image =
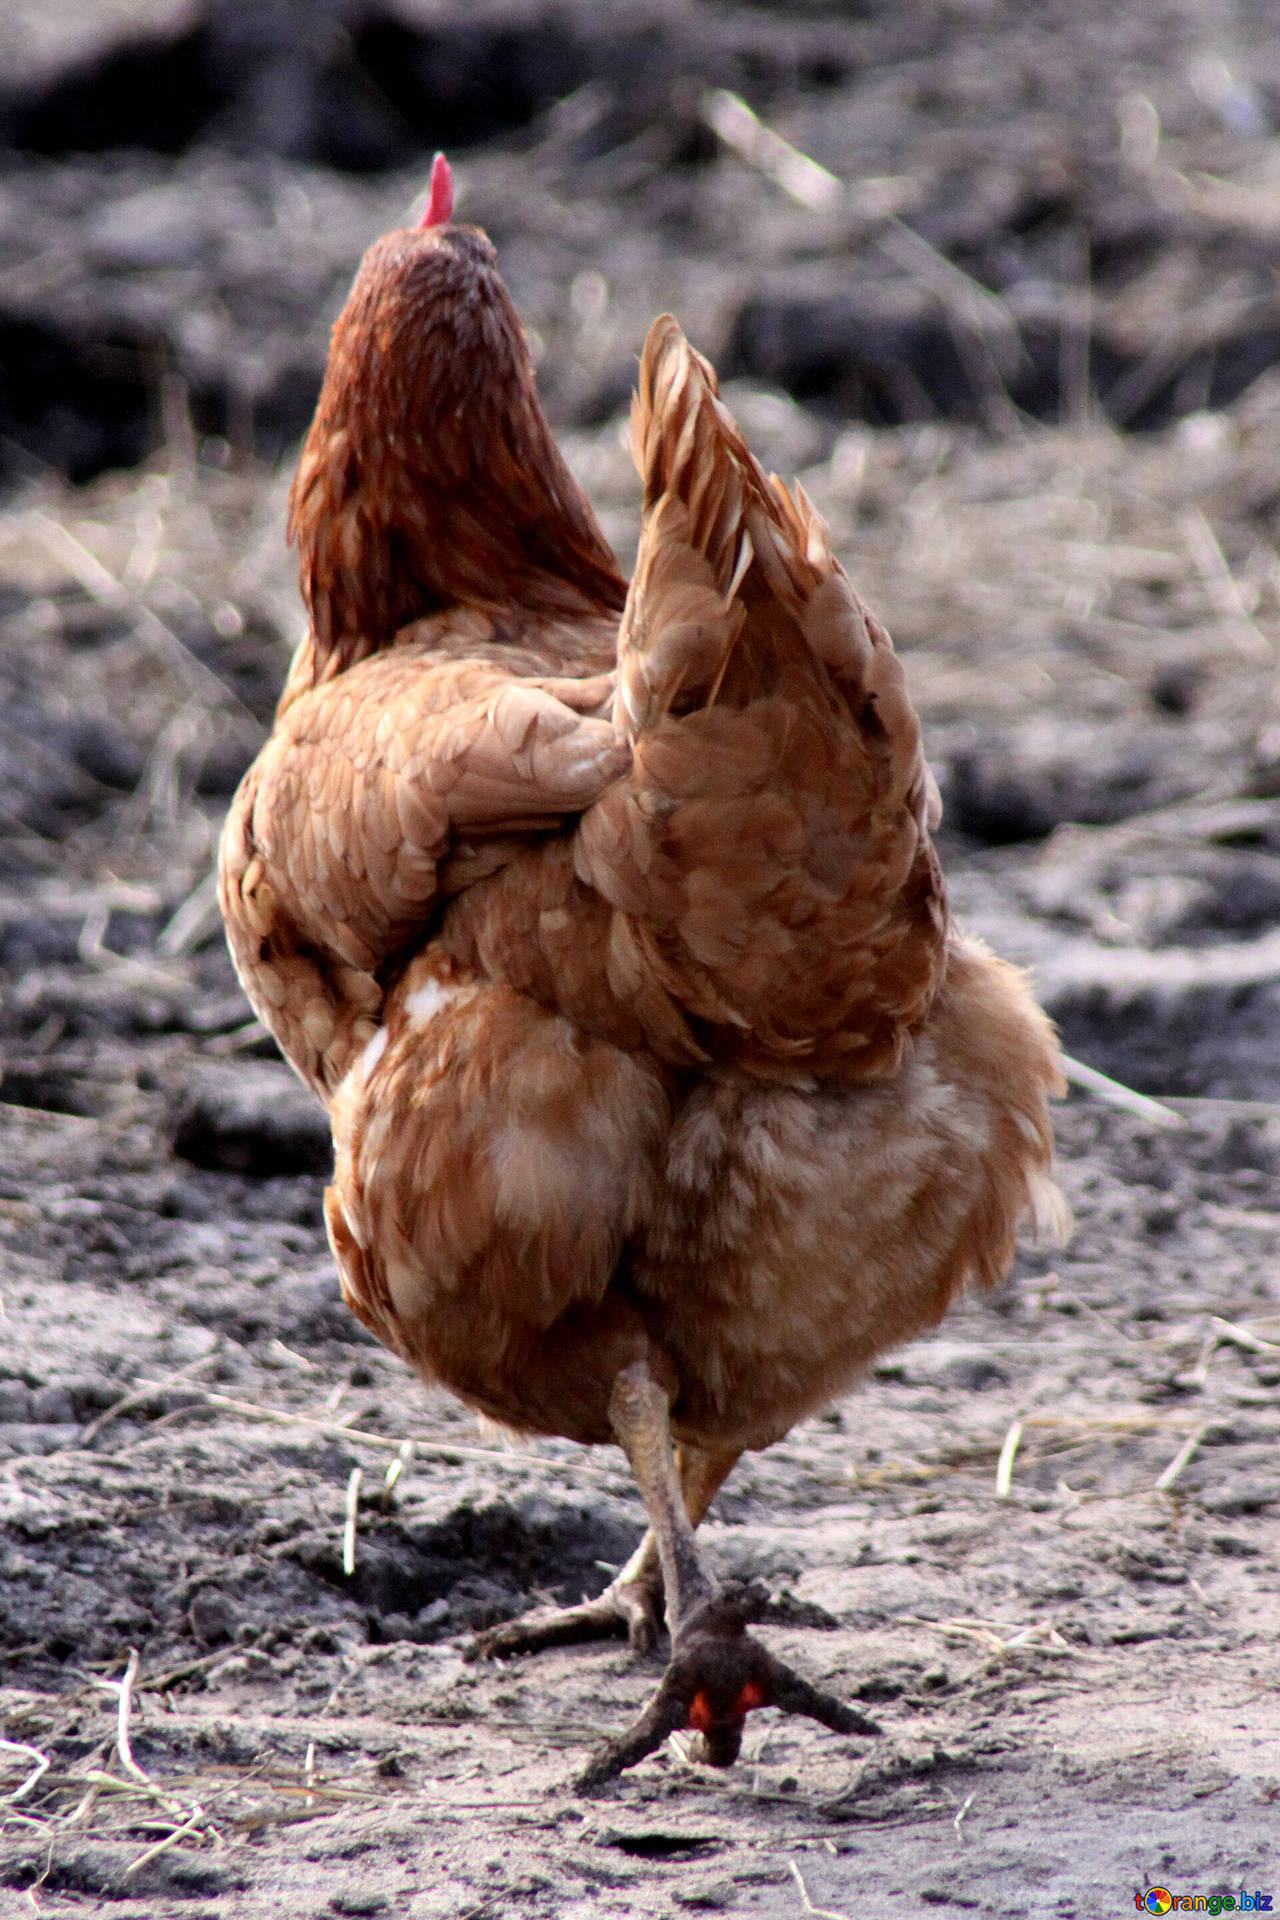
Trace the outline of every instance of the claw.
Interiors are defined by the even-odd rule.
[[[633,1651],[643,1654],[652,1651],[660,1631],[661,1585],[635,1579],[619,1579],[595,1599],[568,1607],[533,1612],[477,1634],[465,1656],[468,1660],[502,1658],[552,1647],[625,1637]]]
[[[591,1792],[656,1750],[669,1733],[690,1726],[702,1734],[706,1762],[719,1767],[731,1765],[738,1757],[746,1714],[755,1707],[772,1706],[809,1717],[837,1732],[871,1737],[881,1731],[874,1721],[803,1679],[745,1631],[747,1623],[763,1614],[768,1600],[760,1589],[727,1588],[696,1609],[679,1634],[665,1675],[645,1711],[627,1732],[602,1748],[574,1782],[578,1792]]]

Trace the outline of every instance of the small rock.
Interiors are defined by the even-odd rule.
[[[53,1425],[69,1425],[75,1421],[75,1412],[70,1394],[66,1387],[58,1385],[46,1385],[32,1391],[30,1398],[30,1409],[29,1418],[35,1423]]]
[[[227,1598],[215,1588],[207,1587],[198,1590],[190,1602],[188,1616],[194,1636],[203,1645],[211,1647],[228,1642],[234,1637],[236,1619]]]
[[[1211,1491],[1205,1491],[1198,1496],[1200,1505],[1209,1512],[1225,1517],[1257,1513],[1280,1503],[1280,1482],[1251,1479],[1237,1479]]]
[[[32,1390],[21,1380],[10,1378],[0,1380],[0,1424],[24,1423],[32,1420]]]
[[[680,1907],[693,1910],[718,1911],[726,1909],[734,1904],[737,1890],[733,1881],[728,1879],[719,1879],[688,1890],[677,1890],[672,1896],[675,1904]]]
[[[285,1067],[263,1062],[244,1062],[233,1068],[204,1070],[181,1099],[173,1131],[173,1150],[198,1167],[267,1178],[275,1175],[328,1172],[333,1162],[329,1126],[322,1109]]]

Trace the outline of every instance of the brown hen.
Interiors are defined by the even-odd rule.
[[[764,1597],[716,1587],[701,1567],[692,1532],[741,1451],[765,1446],[855,1382],[880,1353],[934,1325],[967,1279],[988,1286],[1008,1271],[1020,1218],[1059,1225],[1046,1100],[1059,1086],[1052,1033],[1017,974],[952,927],[929,831],[937,804],[902,672],[887,635],[854,594],[807,499],[763,475],[674,319],[658,319],[645,346],[633,423],[645,522],[630,592],[544,424],[519,323],[483,233],[452,224],[448,168],[438,161],[424,223],[373,245],[335,328],[326,381],[290,498],[311,629],[292,664],[273,733],[235,799],[222,844],[221,893],[233,954],[251,1002],[332,1116],[337,1163],[325,1210],[346,1300],[368,1327],[428,1379],[512,1428],[625,1448],[653,1525],[629,1565],[598,1600],[497,1630],[486,1650],[499,1653],[618,1631],[652,1645],[665,1598],[672,1662],[646,1714],[582,1776],[599,1782],[690,1724],[718,1764],[735,1757],[747,1708],[774,1703],[854,1733],[872,1725],[777,1662],[745,1630]]]

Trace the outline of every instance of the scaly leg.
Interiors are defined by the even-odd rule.
[[[713,1765],[728,1766],[737,1758],[746,1712],[755,1707],[771,1705],[813,1718],[836,1731],[868,1735],[880,1731],[875,1723],[829,1694],[820,1691],[773,1656],[744,1629],[767,1608],[767,1597],[761,1589],[717,1588],[701,1566],[673,1457],[667,1398],[643,1362],[635,1362],[617,1376],[610,1402],[610,1420],[627,1455],[649,1514],[666,1594],[673,1655],[659,1688],[642,1715],[624,1735],[606,1745],[576,1782],[580,1790],[594,1789],[654,1751],[671,1731],[692,1726],[704,1735],[706,1759]]]
[[[651,1526],[638,1548],[607,1588],[596,1598],[567,1607],[534,1612],[477,1635],[473,1653],[483,1657],[502,1657],[562,1645],[626,1635],[632,1650],[643,1653],[652,1650],[662,1626],[663,1575],[655,1531]],[[680,1490],[691,1528],[698,1526],[739,1456],[738,1449],[711,1449],[682,1445],[677,1451]]]

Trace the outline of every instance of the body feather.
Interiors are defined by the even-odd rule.
[[[642,361],[632,438],[645,496],[641,547],[626,602],[606,544],[541,420],[522,336],[482,235],[446,227],[377,244],[342,319],[290,505],[312,625],[283,694],[274,732],[234,801],[221,852],[222,903],[241,980],[287,1057],[330,1107],[337,1158],[326,1214],[347,1300],[368,1326],[422,1372],[511,1426],[608,1440],[611,1383],[639,1357],[663,1384],[686,1442],[731,1450],[765,1443],[856,1378],[880,1351],[934,1323],[966,1278],[986,1285],[1007,1271],[1019,1219],[1054,1214],[1046,1098],[1058,1084],[1052,1033],[1017,976],[953,930],[929,833],[937,807],[900,661],[832,555],[823,523],[803,494],[763,475],[718,395],[714,376],[668,316],[654,324]]]

